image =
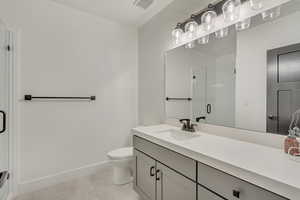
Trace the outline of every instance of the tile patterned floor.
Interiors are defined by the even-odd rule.
[[[16,198],[15,200],[141,200],[136,193],[132,190],[132,184],[129,184],[121,186],[117,186],[113,185],[112,180],[112,169],[106,169],[96,174],[91,175],[87,177],[78,178],[68,182],[62,183],[31,193],[22,195]]]

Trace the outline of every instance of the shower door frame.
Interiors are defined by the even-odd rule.
[[[18,159],[19,155],[18,150],[19,126],[19,111],[18,105],[19,101],[17,96],[20,91],[20,87],[18,82],[20,70],[19,69],[19,60],[18,53],[20,49],[20,46],[18,46],[20,39],[20,31],[18,30],[11,29],[5,26],[5,24],[0,19],[0,22],[4,25],[7,37],[7,47],[8,47],[7,51],[8,79],[8,107],[7,114],[8,120],[7,126],[9,137],[9,153],[8,160],[9,170],[10,176],[9,174],[8,188],[9,186],[7,200],[13,199],[17,194],[18,190],[17,186],[18,186],[19,175],[18,171],[19,171]]]

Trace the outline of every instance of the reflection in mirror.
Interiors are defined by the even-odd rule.
[[[167,99],[166,104],[166,118],[191,118],[195,121],[210,124],[286,135],[290,127],[299,126],[300,120],[291,123],[293,114],[300,108],[300,25],[300,1],[293,0],[281,6],[280,17],[272,20],[264,20],[261,14],[251,18],[251,27],[245,30],[237,31],[235,26],[229,27],[229,34],[225,37],[216,37],[215,33],[211,34],[208,42],[198,42],[194,48],[187,49],[183,46],[166,52],[166,97],[173,98],[184,98],[179,100]]]
[[[236,35],[233,30],[228,36],[221,40],[214,38],[213,37],[207,45],[198,45],[194,48],[188,49],[181,47],[167,53],[166,78],[166,95],[170,98],[177,98],[192,97],[192,101],[178,100],[171,100],[167,102],[166,106],[168,118],[191,118],[195,121],[204,121],[208,123],[225,126],[234,126],[235,92],[235,71]]]

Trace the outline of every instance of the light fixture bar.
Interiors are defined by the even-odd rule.
[[[188,38],[187,35],[189,33],[183,33],[183,38],[185,38],[184,40],[176,44],[174,44],[168,49],[171,50],[186,44],[198,39],[204,37],[213,33],[221,29],[234,25],[239,22],[248,18],[251,18],[273,8],[275,8],[291,1],[292,0],[264,0],[264,5],[262,9],[258,10],[251,9],[250,1],[247,0],[242,2],[245,2],[241,4],[240,9],[240,18],[232,21],[224,21],[224,17],[220,14],[216,17],[215,22],[215,27],[208,31],[204,31],[202,26],[200,22],[198,22],[196,18],[195,20],[199,25],[199,30],[196,36],[192,38]],[[222,0],[218,3],[226,2]],[[202,15],[206,10],[204,12],[199,15]],[[222,5],[224,4],[219,4]],[[183,25],[182,23],[181,26]]]
[[[202,23],[201,20],[202,15],[206,12],[212,10],[216,12],[218,16],[223,14],[223,10],[222,9],[223,5],[228,1],[226,0],[218,0],[208,5],[208,7],[202,10],[191,15],[191,17],[187,19],[182,22],[180,22],[180,26],[182,30],[184,30],[185,24],[189,22],[193,19],[194,20],[200,25]],[[240,0],[242,4],[246,2],[251,1],[249,0]]]

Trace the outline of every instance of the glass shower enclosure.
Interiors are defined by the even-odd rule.
[[[9,53],[10,49],[9,42],[9,33],[2,22],[0,22],[0,200],[6,200],[9,192],[9,186],[8,182],[9,176],[8,169],[9,171],[9,139],[8,122],[9,100]]]

